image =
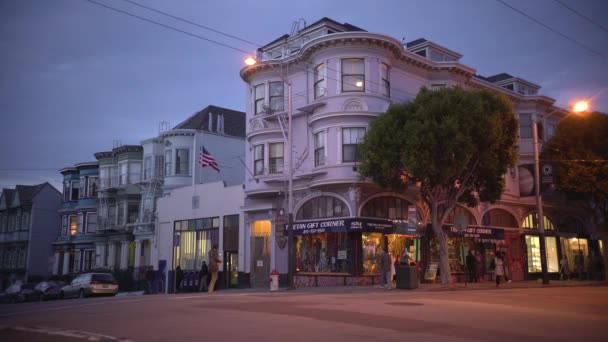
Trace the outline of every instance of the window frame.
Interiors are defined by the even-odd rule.
[[[387,63],[381,63],[380,70],[380,74],[382,82],[383,89],[381,91],[382,94],[387,97],[390,98],[390,68]]]
[[[283,81],[270,81],[269,83],[268,81],[269,87],[269,106],[271,111],[274,112],[280,112],[285,110],[284,107],[285,89],[284,91],[285,86]],[[275,86],[279,85],[280,84],[281,95],[273,95],[273,86]],[[281,104],[275,107],[275,104],[277,104],[279,103]],[[278,102],[277,99],[281,99]]]
[[[325,155],[326,139],[326,131],[320,131],[313,134],[314,154],[314,163],[315,167],[321,166],[325,165],[326,161]]]
[[[143,177],[144,181],[145,180],[151,179],[152,175],[152,156],[150,155],[144,157]]]
[[[314,67],[313,82],[313,89],[314,99],[318,99],[322,97],[326,96],[327,91],[326,80],[326,70],[325,63],[321,63]]]
[[[261,83],[253,87],[254,108],[254,114],[262,114],[265,112],[264,107],[265,101],[265,83]],[[260,90],[259,94],[258,90]]]
[[[84,231],[86,233],[92,233],[97,231],[97,213],[95,212],[87,212],[86,214],[86,218],[85,223],[86,221],[86,227]],[[89,217],[95,217],[94,222],[95,229],[93,230],[90,229],[91,223],[91,218]]]
[[[175,151],[175,164],[174,175],[189,176],[190,174],[190,169],[189,167],[190,163],[189,159],[190,155],[190,149],[186,148],[176,148]],[[180,158],[180,152],[184,153],[185,150],[186,161],[181,161],[181,158],[183,158],[183,154]]]
[[[164,153],[164,159],[165,169],[164,167],[165,176],[169,176],[173,174],[171,173],[172,169],[172,151],[171,149],[167,149]]]
[[[284,144],[285,143],[281,142],[268,143],[269,157],[269,174],[282,174],[284,171],[284,156],[285,158],[284,149]],[[273,156],[273,147],[281,145],[281,151],[280,156]]]
[[[364,136],[365,136],[367,130],[366,127],[343,127],[341,130],[342,163],[355,163],[361,161],[361,157],[358,145],[360,145]],[[345,144],[345,131],[351,131],[356,130],[362,130],[364,134],[360,137],[358,136],[356,137],[358,141],[355,143],[351,143]],[[347,153],[345,153],[346,148],[354,147],[354,160],[346,160]],[[349,138],[352,138],[352,132],[351,135]]]
[[[259,176],[264,174],[264,144],[257,144],[259,145],[254,145],[253,150],[254,150],[253,157],[254,176]],[[261,156],[259,158],[258,155],[258,148],[260,148],[261,152]],[[259,171],[257,165],[261,165],[261,167]]]
[[[518,115],[519,129],[519,137],[525,139],[533,139],[533,122],[532,113],[519,113]],[[527,123],[521,118],[526,117],[527,117],[529,121]],[[522,124],[526,123],[526,125]],[[522,133],[526,132],[526,134]]]

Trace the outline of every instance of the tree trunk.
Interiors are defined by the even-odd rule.
[[[441,284],[444,285],[449,285],[451,282],[451,272],[449,263],[448,252],[447,236],[443,231],[440,223],[438,217],[438,203],[432,203],[431,208],[431,219],[434,232],[437,239],[439,243],[439,253],[440,259],[439,265]]]

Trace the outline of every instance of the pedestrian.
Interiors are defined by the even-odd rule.
[[[214,243],[211,250],[208,252],[209,260],[209,271],[211,274],[211,279],[208,290],[208,293],[212,293],[214,291],[214,287],[218,277],[219,265],[222,261],[219,257],[218,244]]]
[[[560,280],[569,280],[570,276],[568,261],[567,257],[564,255],[560,261]]]
[[[201,269],[199,273],[199,292],[207,292],[208,290],[207,281],[209,270],[206,261],[203,260],[202,263]]]
[[[394,256],[390,253],[389,253],[391,264],[390,277],[391,285],[396,281],[395,278],[396,273],[395,264],[397,263],[397,259],[393,257]]]
[[[499,287],[501,278],[505,275],[504,260],[503,256],[501,252],[496,252],[495,256],[493,260],[493,264],[495,273],[496,283],[496,287]]]
[[[390,255],[389,255],[386,246],[380,254],[378,260],[381,276],[380,282],[383,289],[386,283],[388,290],[392,289],[392,283],[390,278],[391,268],[391,263],[392,263]]]
[[[476,266],[476,276],[479,282],[483,282],[485,274],[485,269],[482,254],[478,251],[475,252]]]
[[[504,276],[505,280],[507,283],[511,283],[512,282],[509,278],[509,264],[507,256],[506,251],[502,251],[501,254],[503,258],[503,262]]]
[[[466,257],[466,263],[467,271],[469,274],[469,282],[477,282],[478,277],[476,275],[477,268],[476,264],[477,260],[476,261],[475,253],[473,249],[470,249]]]
[[[176,288],[176,292],[180,292],[181,288],[181,284],[183,279],[183,272],[181,269],[180,265],[178,265],[175,270]]]

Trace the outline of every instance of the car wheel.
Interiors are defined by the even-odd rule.
[[[59,299],[64,299],[65,297],[64,298],[64,293],[62,290],[59,294]]]
[[[79,294],[79,298],[85,298],[84,290],[82,289],[80,289]]]

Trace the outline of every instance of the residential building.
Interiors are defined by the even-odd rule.
[[[245,175],[244,159],[245,155],[245,113],[216,106],[207,106],[170,130],[168,123],[162,123],[157,137],[142,141],[144,165],[142,179],[139,184],[142,201],[139,221],[135,224],[134,237],[136,243],[146,249],[151,246],[152,251],[150,264],[155,270],[172,269],[174,260],[171,256],[175,252],[178,256],[177,264],[181,264],[182,270],[188,272],[200,269],[200,263],[205,259],[213,241],[220,244],[223,240],[224,226],[224,216],[239,215],[241,210],[234,209],[234,204],[242,202],[242,186]],[[190,245],[172,246],[174,226],[185,220],[197,220],[206,224],[189,227],[197,234],[198,243]],[[235,258],[238,254],[238,241],[243,238],[237,235],[233,242],[234,237],[230,237],[230,252]],[[200,184],[215,184],[219,182],[222,186],[208,188]],[[235,186],[240,189],[241,196],[233,194]],[[208,164],[203,168],[202,161],[203,157]],[[208,226],[206,218],[214,218]],[[161,210],[166,220],[159,217]],[[227,230],[232,234],[237,227]],[[182,212],[184,208],[188,208],[187,214]],[[243,221],[238,219],[236,224],[240,225]],[[216,210],[211,208],[223,208],[226,210]]]
[[[289,178],[293,179],[293,189],[296,244],[296,286],[304,286],[378,283],[375,254],[386,244],[393,255],[400,255],[406,250],[423,270],[438,259],[437,244],[427,226],[430,222],[429,213],[419,196],[419,189],[412,187],[405,193],[396,193],[359,178],[357,167],[361,159],[358,147],[371,122],[394,103],[411,101],[423,86],[430,89],[458,86],[468,89],[487,89],[508,96],[520,120],[520,166],[511,169],[505,177],[507,190],[496,204],[482,203],[474,209],[458,205],[443,226],[449,234],[450,259],[455,280],[462,272],[457,235],[453,232],[454,217],[465,215],[470,229],[479,228],[480,234],[470,234],[462,249],[474,248],[483,252],[487,266],[496,249],[507,251],[512,279],[538,277],[538,233],[535,204],[527,165],[532,163],[532,119],[538,119],[541,143],[553,134],[558,120],[568,112],[555,106],[555,100],[539,94],[540,85],[506,74],[487,77],[476,76],[476,70],[461,63],[461,54],[426,39],[420,39],[404,44],[389,36],[368,32],[355,26],[324,18],[308,26],[295,25],[290,35],[285,35],[257,50],[257,64],[243,68],[239,74],[247,84],[247,124],[246,165],[254,171],[245,178],[245,241],[251,241],[250,278],[254,285],[267,285],[269,271],[276,268],[283,276],[287,273],[287,233],[284,228],[288,214]],[[557,272],[555,261],[569,250],[589,252],[592,243],[582,229],[589,223],[584,215],[561,202],[556,196],[545,200],[545,216],[550,272]],[[292,102],[292,137],[287,136],[288,102]],[[287,80],[292,85],[292,95],[289,99]],[[293,170],[288,167],[289,157],[293,157]],[[266,258],[270,263],[256,262]],[[289,150],[289,139],[294,142]]]
[[[16,281],[26,282],[32,278],[48,276],[51,271],[52,261],[52,255],[51,243],[56,240],[59,233],[59,217],[58,212],[62,202],[62,194],[47,182],[37,185],[18,185],[13,189],[3,189],[0,198],[0,289],[5,289]]]
[[[53,275],[59,275],[71,274],[89,271],[95,268],[95,240],[97,232],[97,200],[100,184],[98,162],[83,162],[71,167],[67,167],[60,170],[63,177],[63,202],[59,214],[61,218],[59,238],[53,243],[54,256]]]

